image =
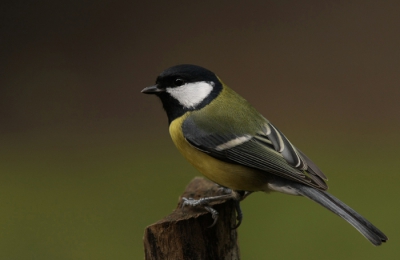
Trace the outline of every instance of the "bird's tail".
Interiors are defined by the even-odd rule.
[[[296,184],[290,185],[294,188],[302,195],[314,201],[323,206],[344,219],[354,227],[365,237],[373,244],[377,246],[388,240],[387,236],[366,219],[348,206],[333,196],[326,192],[301,184]]]

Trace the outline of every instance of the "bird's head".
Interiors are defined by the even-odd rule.
[[[194,65],[183,64],[181,65],[174,66],[165,70],[157,77],[155,85],[147,87],[142,90],[142,93],[149,94],[155,94],[160,98],[167,113],[170,122],[188,111],[201,109],[203,107],[209,104],[221,92],[223,85],[214,73],[202,67]]]

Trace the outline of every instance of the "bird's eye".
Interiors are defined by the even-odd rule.
[[[183,83],[185,83],[183,79],[179,78],[178,78],[174,80],[174,85],[177,86],[181,86],[185,84]]]

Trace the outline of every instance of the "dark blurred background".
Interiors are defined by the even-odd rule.
[[[400,5],[398,1],[246,1],[202,1],[198,3],[183,1],[150,2],[86,0],[82,1],[1,1],[0,9],[0,259],[143,259],[142,239],[144,228],[171,212],[185,186],[197,173],[179,154],[170,140],[166,117],[157,98],[140,94],[141,89],[154,83],[156,77],[164,68],[181,63],[201,65],[217,73],[225,83],[245,97],[323,169],[330,179],[330,192],[349,204],[386,232],[390,239],[388,244],[375,248],[344,221],[306,199],[278,194],[253,194],[241,204],[246,217],[239,231],[242,259],[398,259],[400,251],[399,202],[400,86]]]

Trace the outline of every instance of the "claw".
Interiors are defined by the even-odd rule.
[[[231,229],[236,229],[241,225],[243,218],[243,213],[240,206],[240,202],[243,200],[253,192],[250,191],[237,191],[238,197],[234,200],[235,202],[235,207],[237,215],[237,224]]]
[[[243,215],[242,211],[240,207],[240,202],[239,200],[235,200],[235,207],[237,214],[237,222],[238,220],[237,224],[231,229],[236,229],[241,225],[243,217]]]
[[[214,221],[213,222],[208,228],[210,228],[214,226],[217,222],[219,215],[219,214],[216,210],[211,207],[207,206],[204,207],[204,208],[211,213],[212,217]]]
[[[201,198],[197,200],[196,200],[192,198],[186,198],[184,197],[182,198],[183,202],[181,207],[183,208],[186,206],[190,206],[195,207],[201,205],[209,212],[210,212],[214,221],[213,222],[208,228],[209,228],[213,227],[216,223],[218,219],[219,213],[214,209],[210,206],[208,206],[208,203],[213,200],[220,199],[219,197],[215,197]]]
[[[191,205],[193,203],[194,199],[192,198],[186,198],[184,197],[182,198],[183,202],[181,208],[183,208],[188,205]]]

